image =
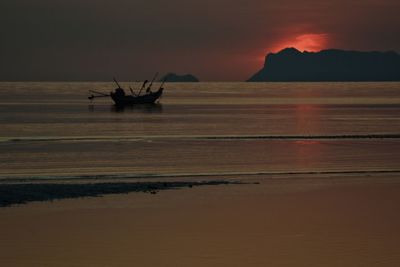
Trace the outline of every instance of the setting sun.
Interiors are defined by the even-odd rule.
[[[292,47],[293,47],[301,51],[303,51],[316,52],[327,48],[328,40],[328,35],[326,34],[301,34],[303,35],[299,35],[292,39],[287,39],[283,40],[277,45],[272,49],[272,52],[277,52],[285,48]]]

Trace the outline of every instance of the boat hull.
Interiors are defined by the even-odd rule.
[[[144,95],[140,96],[124,95],[115,94],[113,93],[110,95],[115,104],[118,106],[136,105],[141,104],[153,104],[161,97],[163,92],[163,88],[160,88],[158,91]]]

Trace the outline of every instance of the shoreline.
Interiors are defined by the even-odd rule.
[[[241,184],[240,182],[228,181],[208,181],[178,182],[180,181],[170,182],[166,181],[162,182],[136,182],[104,183],[105,182],[92,183],[30,183],[0,184],[0,208],[7,207],[19,204],[26,204],[30,202],[43,201],[48,201],[88,197],[99,197],[111,194],[125,194],[135,192],[141,192],[155,194],[162,190],[167,190],[185,188],[190,188],[200,186],[213,186],[220,185]]]
[[[343,171],[339,172],[333,171],[327,171],[325,172],[314,172],[254,173],[208,175],[206,174],[198,175],[158,176],[140,177],[107,175],[87,176],[81,178],[17,179],[4,179],[0,180],[0,209],[6,207],[15,207],[33,202],[51,202],[55,200],[74,199],[78,198],[85,199],[92,197],[104,197],[108,195],[114,195],[134,193],[143,193],[156,194],[161,191],[168,190],[173,190],[203,186],[240,185],[258,185],[260,184],[269,185],[271,190],[282,187],[289,188],[299,184],[304,188],[308,187],[313,188],[317,186],[323,187],[374,184],[395,184],[400,183],[400,176],[398,171]]]
[[[111,194],[103,197],[67,199],[51,202],[34,202],[0,210],[0,265],[9,266],[109,266],[223,266],[369,266],[396,266],[400,264],[397,242],[400,237],[400,216],[398,212],[400,200],[400,175],[348,176],[327,177],[305,175],[300,178],[248,179],[248,183],[237,186],[199,186],[190,190],[166,190],[161,194]],[[260,182],[256,187],[251,182]]]

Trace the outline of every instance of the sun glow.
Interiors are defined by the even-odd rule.
[[[308,33],[310,34],[305,34],[299,35],[293,39],[287,39],[283,40],[272,49],[272,52],[277,52],[285,48],[293,47],[301,51],[317,52],[319,51],[327,48],[328,40],[328,34],[316,34]]]

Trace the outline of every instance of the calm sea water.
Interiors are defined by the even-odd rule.
[[[11,83],[1,82],[0,87],[0,179],[37,178],[123,177],[229,175],[245,177],[252,174],[319,172],[400,172],[400,83],[228,83],[166,84],[165,93],[160,104],[154,107],[139,107],[117,110],[109,99],[100,99],[90,102],[87,98],[90,89],[108,92],[115,87],[112,83]],[[137,83],[121,83],[126,88],[131,86],[136,90],[141,86]]]

